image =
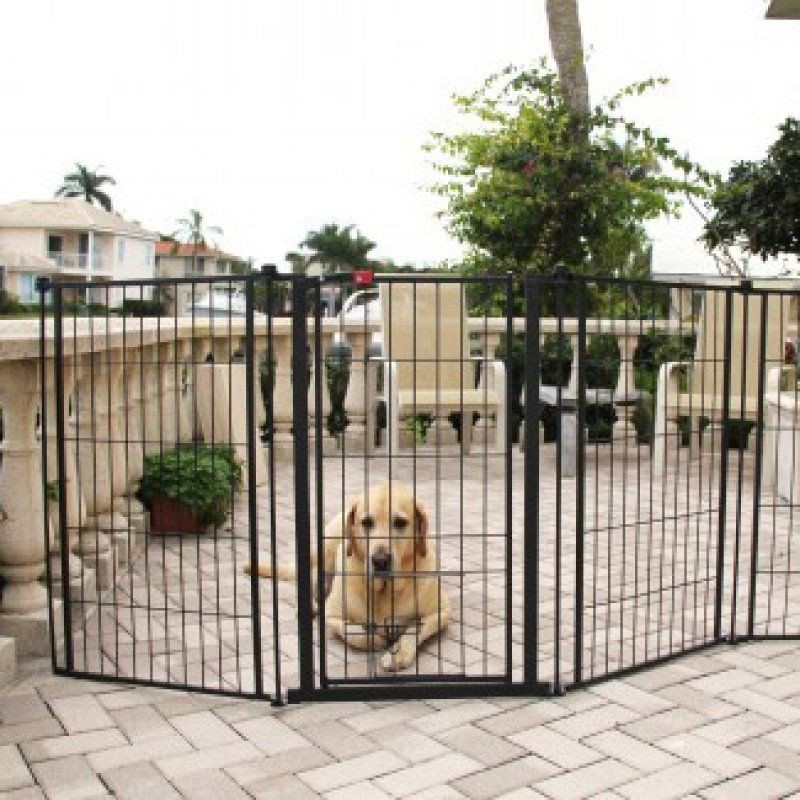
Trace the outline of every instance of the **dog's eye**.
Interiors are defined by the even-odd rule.
[[[364,529],[369,530],[373,528],[375,524],[374,518],[370,516],[365,516],[362,520],[362,525]]]
[[[393,525],[396,529],[400,530],[405,529],[409,521],[404,517],[399,516],[395,516],[393,520]]]

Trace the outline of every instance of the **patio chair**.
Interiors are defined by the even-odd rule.
[[[434,422],[447,426],[450,414],[461,414],[461,447],[464,454],[470,451],[474,413],[485,419],[494,415],[497,450],[505,449],[506,426],[505,365],[490,353],[475,357],[471,357],[468,324],[461,283],[427,282],[387,283],[380,285],[384,371],[382,396],[376,399],[385,402],[388,446],[391,452],[399,452],[401,423],[414,415],[428,414],[434,417]],[[375,406],[367,416],[374,433]]]
[[[724,407],[725,335],[725,291],[708,288],[696,327],[697,336],[694,359],[690,362],[674,362],[662,364],[659,372],[656,397],[653,474],[662,474],[666,456],[667,423],[678,423],[680,417],[689,417],[692,431],[698,430],[700,419],[705,418],[712,423],[721,421]],[[789,296],[769,296],[766,319],[762,319],[762,294],[744,294],[737,292],[732,297],[730,372],[729,419],[757,420],[760,346],[761,327],[766,326],[765,351],[766,370],[783,363],[783,339],[788,332]]]

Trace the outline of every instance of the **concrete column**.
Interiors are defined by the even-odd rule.
[[[273,407],[273,446],[276,457],[291,457],[293,450],[292,423],[293,421],[291,373],[292,347],[290,335],[279,335],[276,329],[273,341],[273,351],[275,362],[273,366],[274,372]]]
[[[0,575],[4,583],[2,600],[0,604],[0,636],[15,637],[18,653],[45,654],[49,648],[46,589],[37,579],[45,572],[44,500],[42,491],[40,451],[36,433],[36,425],[39,396],[38,363],[34,360],[0,362],[0,404],[4,413],[5,435],[2,467],[0,471]]]

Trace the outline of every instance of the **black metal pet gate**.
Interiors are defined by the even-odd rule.
[[[582,686],[725,641],[800,634],[795,501],[798,384],[789,343],[799,333],[796,294],[789,288],[761,288],[748,283],[715,286],[566,276],[354,275],[317,278],[260,274],[143,281],[42,283],[42,451],[54,672],[67,675],[283,700],[545,694]]]

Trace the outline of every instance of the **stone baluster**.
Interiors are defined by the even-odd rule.
[[[65,430],[63,446],[64,456],[64,474],[59,476],[57,433],[57,401],[55,389],[55,378],[52,360],[48,360],[46,401],[47,407],[47,472],[48,487],[56,487],[55,496],[48,499],[48,513],[50,518],[51,534],[49,554],[53,592],[56,596],[63,597],[62,545],[66,540],[67,546],[68,578],[73,596],[79,594],[81,583],[81,561],[72,551],[77,543],[77,533],[86,512],[78,483],[75,457],[74,432],[68,428],[70,417],[70,399],[74,386],[74,369],[71,361],[65,359],[62,368],[64,395],[62,399]],[[60,529],[58,493],[63,491],[65,498],[65,532]]]
[[[614,394],[617,400],[625,399],[632,395],[635,390],[635,384],[633,364],[633,357],[638,341],[638,322],[632,322],[630,329],[626,321],[626,330],[617,334],[617,341],[620,358],[620,366],[618,378]]]
[[[41,460],[36,425],[39,397],[38,363],[34,359],[0,362],[0,405],[3,409],[5,434],[2,467],[0,471],[0,575],[3,581],[3,594],[0,603],[0,635],[15,637],[18,653],[43,655],[49,651],[47,593],[38,579],[45,571],[44,503],[41,480]]]
[[[161,345],[159,371],[161,429],[164,450],[173,450],[177,445],[179,412],[178,404],[180,385],[180,369],[177,342],[170,341]]]
[[[292,425],[293,416],[292,401],[292,342],[288,331],[279,333],[277,327],[274,330],[273,344],[274,364],[273,415],[273,449],[276,457],[291,457],[293,450]]]
[[[491,367],[491,362],[495,360],[495,355],[501,339],[500,334],[481,329],[480,334],[481,351],[480,374],[478,389],[480,397],[488,397],[494,390],[494,373]],[[494,429],[497,421],[489,418],[487,413],[481,413],[481,417],[473,427],[472,441],[479,445],[485,442],[494,442]],[[464,366],[465,372],[471,367],[468,362],[469,352],[464,355],[465,362]],[[465,386],[466,389],[472,386]]]
[[[103,370],[104,353],[93,353],[85,357],[76,391],[76,409],[75,428],[78,440],[76,449],[79,475],[86,507],[86,515],[80,530],[77,551],[85,563],[95,571],[98,588],[103,589],[110,587],[115,569],[115,552],[110,546],[110,534],[114,531],[113,502],[111,479],[111,462],[108,441],[108,415],[102,411],[107,399],[107,371]]]
[[[309,335],[310,351],[310,378],[308,392],[309,424],[309,441],[312,452],[315,445],[317,430],[317,420],[319,415],[321,421],[323,454],[328,455],[336,451],[336,439],[330,435],[327,425],[331,407],[328,386],[328,379],[326,357],[331,335],[322,330],[320,338],[321,344],[321,353],[316,356],[313,336]],[[321,396],[321,405],[318,413],[316,406],[316,378],[319,373]]]
[[[364,453],[366,430],[366,416],[370,398],[366,398],[367,386],[366,351],[369,333],[362,330],[347,331],[347,341],[350,347],[349,379],[345,397],[345,408],[348,419],[348,424],[343,437],[344,449],[346,453],[359,454]]]
[[[143,431],[141,395],[142,391],[142,374],[138,358],[138,350],[122,351],[121,378],[121,388],[118,394],[117,415],[117,425],[119,438],[123,443],[125,486],[121,509],[127,517],[131,530],[132,544],[137,547],[140,543],[139,536],[144,533],[145,524],[144,509],[135,496],[143,470]]]
[[[195,437],[194,406],[194,387],[193,382],[194,376],[193,363],[194,341],[190,339],[182,339],[178,345],[179,362],[178,409],[178,433],[177,438],[180,443],[191,443]]]

